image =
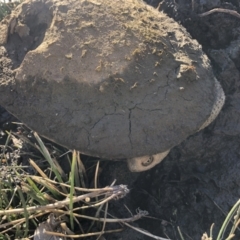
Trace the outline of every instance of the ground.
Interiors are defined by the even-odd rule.
[[[99,183],[103,185],[110,184],[116,177],[119,184],[124,183],[130,184],[131,192],[124,200],[113,202],[110,206],[111,213],[119,217],[130,216],[124,204],[133,212],[138,208],[149,211],[149,215],[158,219],[146,218],[137,222],[138,226],[156,235],[175,240],[180,239],[177,229],[179,225],[185,239],[201,239],[203,232],[209,232],[211,225],[215,223],[213,231],[215,237],[227,213],[239,198],[240,194],[240,156],[239,152],[240,142],[240,74],[240,18],[226,13],[214,13],[208,16],[202,17],[197,15],[213,8],[222,8],[234,10],[240,12],[240,4],[238,0],[221,1],[173,0],[150,0],[146,2],[156,8],[161,1],[159,8],[184,26],[194,39],[198,40],[205,52],[211,60],[216,77],[222,85],[226,95],[226,102],[218,118],[207,128],[190,137],[178,146],[171,150],[170,154],[161,164],[149,171],[138,174],[128,172],[125,163],[117,162],[102,162],[102,170]],[[106,235],[104,239],[122,239],[126,240],[151,239],[131,230],[127,230],[122,233],[114,235]],[[9,123],[14,119],[1,108],[0,115],[0,131],[10,130],[12,125]],[[1,133],[2,139],[3,145],[4,137]],[[235,239],[239,239],[239,233]]]
[[[139,226],[159,236],[167,236],[171,239],[180,239],[177,229],[179,225],[185,239],[201,239],[202,234],[209,231],[211,224],[215,222],[214,231],[215,237],[227,213],[238,199],[240,194],[239,183],[239,171],[240,167],[239,154],[239,120],[240,114],[239,103],[240,97],[239,93],[240,47],[240,18],[224,13],[216,13],[203,17],[197,15],[213,8],[223,8],[240,11],[239,1],[206,1],[201,6],[201,1],[161,1],[160,9],[179,22],[186,28],[193,38],[197,39],[212,62],[215,74],[223,86],[226,96],[226,103],[218,118],[207,128],[189,138],[171,151],[168,157],[159,165],[153,169],[140,175],[134,183],[129,199],[131,208],[137,207],[149,211],[150,215],[159,219],[159,221],[148,219],[139,222]],[[159,1],[147,1],[155,7],[158,6]],[[194,10],[192,3],[195,3]]]

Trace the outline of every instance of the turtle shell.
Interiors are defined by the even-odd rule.
[[[163,13],[138,0],[48,0],[36,1],[24,1],[9,17],[1,21],[0,28],[5,35],[1,37],[0,60],[0,104],[16,116],[32,129],[37,131],[42,135],[68,148],[77,149],[86,154],[111,159],[129,158],[154,154],[168,150],[199,130],[211,114],[216,93],[216,86],[210,63],[197,41],[193,40],[183,27]]]

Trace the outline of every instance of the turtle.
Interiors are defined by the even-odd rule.
[[[144,171],[153,167],[164,159],[171,149],[193,134],[208,126],[218,115],[225,102],[224,91],[213,73],[210,61],[204,53],[200,44],[192,38],[185,28],[163,13],[139,0],[27,0],[22,3],[8,16],[0,24],[1,35],[0,40],[0,104],[29,127],[43,136],[61,145],[88,155],[113,160],[127,160],[129,169],[134,172]]]

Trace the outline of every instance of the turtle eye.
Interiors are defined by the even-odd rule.
[[[149,166],[151,163],[152,165],[152,163],[154,159],[154,157],[153,156],[149,156],[146,160],[142,162],[142,165],[145,166]]]

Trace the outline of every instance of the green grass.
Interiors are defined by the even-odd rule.
[[[0,22],[6,15],[10,14],[13,9],[15,9],[17,5],[21,2],[22,2],[22,0],[16,1],[12,3],[8,3],[7,1],[0,0]]]
[[[48,235],[57,237],[74,238],[89,238],[89,236],[96,236],[100,237],[102,234],[114,232],[123,230],[120,228],[108,228],[108,224],[129,221],[134,221],[146,215],[146,213],[141,213],[126,219],[117,219],[108,214],[108,202],[113,199],[117,199],[125,196],[128,192],[127,187],[121,185],[102,188],[97,188],[98,171],[99,163],[95,162],[96,171],[92,175],[92,179],[87,179],[89,176],[82,162],[78,151],[70,151],[67,149],[59,149],[48,142],[46,144],[35,131],[31,136],[12,132],[7,135],[5,145],[0,145],[0,168],[5,169],[5,174],[0,175],[0,240],[28,238],[36,234],[35,230],[38,229],[43,225],[47,235],[40,237],[44,240]],[[14,158],[14,154],[27,155],[29,163],[28,166],[18,165],[10,161],[9,156],[10,152]],[[68,163],[69,159],[69,172],[62,168],[58,162],[62,155]],[[83,179],[92,180],[88,182],[95,182],[95,188],[87,188],[88,184]],[[102,229],[99,231],[93,231],[93,229]],[[35,173],[29,173],[30,170]]]

